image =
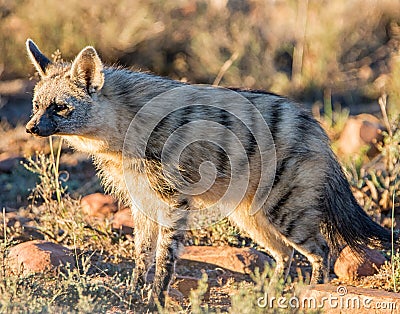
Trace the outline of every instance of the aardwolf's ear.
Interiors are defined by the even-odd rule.
[[[36,45],[31,39],[27,39],[26,44],[27,49],[29,57],[34,65],[38,72],[41,77],[45,76],[45,73],[46,69],[51,62],[46,56],[42,54],[38,47]]]
[[[101,89],[103,85],[104,81],[103,66],[101,61],[96,51],[93,47],[88,46],[81,51],[73,62],[71,70],[71,78],[86,86],[89,93],[95,92]]]

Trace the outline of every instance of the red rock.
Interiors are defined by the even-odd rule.
[[[190,297],[190,294],[192,290],[196,290],[198,286],[198,281],[201,279],[188,276],[181,276],[177,275],[173,284],[173,287],[178,291],[186,298]],[[207,292],[203,295],[204,300],[209,300],[210,296],[210,291],[208,286]]]
[[[129,234],[133,233],[134,223],[132,215],[131,209],[126,207],[121,209],[115,213],[112,219],[112,227],[115,229],[121,230],[123,234]]]
[[[62,266],[69,264],[71,268],[75,268],[75,258],[70,250],[60,245],[50,242],[37,240],[22,243],[15,246],[10,249],[7,259],[7,265],[11,273],[18,274],[22,274],[26,275],[32,273],[39,273],[47,271],[53,271]]]
[[[376,273],[378,268],[385,263],[386,259],[382,254],[376,251],[370,249],[366,249],[366,254],[363,258],[357,257],[350,247],[346,246],[341,252],[338,258],[335,263],[334,267],[334,271],[336,275],[340,278],[347,279],[353,279],[359,277],[366,276],[370,276]]]
[[[271,260],[268,256],[251,248],[236,248],[227,246],[221,247],[197,246],[189,246],[184,248],[183,254],[181,255],[181,259],[203,262],[216,265],[225,269],[244,274],[252,273],[257,266],[262,272],[266,263],[270,264]]]
[[[101,193],[95,193],[87,195],[81,199],[81,203],[82,211],[88,216],[92,218],[100,218],[102,219],[110,217],[112,213],[116,212],[118,209],[118,205],[116,200],[110,195],[105,195]]]
[[[342,132],[337,142],[338,148],[339,153],[346,155],[350,155],[355,153],[359,153],[364,146],[368,145],[369,149],[367,155],[371,158],[378,154],[379,152],[375,145],[378,140],[379,142],[382,138],[381,132],[384,128],[380,123],[378,119],[372,115],[366,114],[361,114],[355,117],[351,117],[347,120]]]

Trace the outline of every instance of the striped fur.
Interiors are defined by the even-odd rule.
[[[224,194],[232,174],[241,174],[248,163],[251,176],[244,198],[228,218],[268,251],[277,263],[272,283],[287,275],[294,249],[305,255],[312,264],[312,283],[320,283],[327,278],[330,254],[346,243],[360,253],[363,246],[383,246],[390,242],[390,233],[372,221],[355,201],[341,168],[330,148],[327,136],[316,120],[307,112],[286,98],[260,91],[234,90],[260,111],[271,132],[273,143],[266,140],[266,147],[276,152],[276,171],[270,186],[260,187],[270,194],[259,211],[253,215],[249,215],[249,203],[254,196],[257,183],[260,178],[260,152],[256,137],[240,119],[221,109],[194,105],[170,113],[153,129],[142,158],[128,155],[128,169],[122,167],[124,140],[130,123],[144,105],[158,95],[185,84],[145,73],[134,72],[123,69],[103,66],[94,49],[90,47],[83,49],[73,63],[53,64],[28,40],[28,54],[42,77],[35,88],[33,116],[27,126],[28,132],[41,136],[56,134],[65,137],[74,148],[92,154],[105,187],[132,207],[135,222],[136,266],[137,283],[143,283],[146,270],[155,257],[156,267],[152,298],[157,297],[162,304],[174,271],[174,266],[184,234],[182,230],[188,222],[187,210],[201,208]],[[171,163],[182,176],[162,171],[161,155],[168,137],[182,126],[204,119],[219,124],[224,128],[196,129],[182,133],[173,147],[200,134],[206,140],[193,143],[184,149],[178,164]],[[197,183],[201,178],[199,167],[205,161],[212,161],[216,170],[216,180],[209,190],[199,195],[187,195],[180,193],[184,182]],[[249,106],[237,108],[256,133],[261,130]],[[232,133],[237,135],[246,153],[245,158],[235,155],[237,148]],[[135,136],[140,137],[148,121],[144,117],[134,130]],[[224,143],[225,151],[215,144],[208,142],[208,137]],[[230,166],[228,157],[238,158],[236,169]],[[148,208],[147,216],[137,209],[139,205]],[[166,221],[169,227],[156,224],[153,220]]]

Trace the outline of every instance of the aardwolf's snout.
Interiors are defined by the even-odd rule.
[[[46,119],[41,119],[37,122],[36,119],[32,119],[27,123],[26,128],[26,132],[37,136],[46,137],[52,135],[56,132],[56,128],[55,124],[50,121]]]

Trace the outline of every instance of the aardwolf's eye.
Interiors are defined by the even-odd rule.
[[[69,108],[68,107],[68,106],[64,104],[56,104],[55,107],[56,111],[59,112],[63,111]]]
[[[63,116],[65,117],[69,115],[71,113],[72,109],[68,104],[64,103],[54,103],[54,109],[57,115]]]

